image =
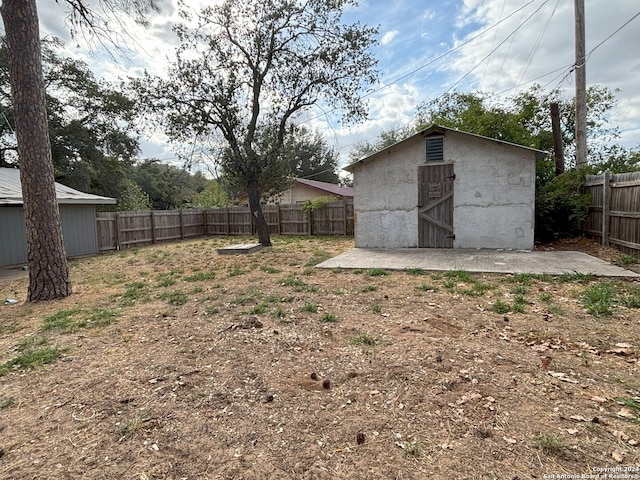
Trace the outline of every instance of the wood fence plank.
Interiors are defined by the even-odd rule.
[[[166,241],[209,235],[255,235],[255,227],[249,207],[227,207],[219,209],[196,209],[175,211],[117,212],[97,212],[96,217],[98,232],[99,252],[103,252]],[[301,204],[283,205],[265,205],[264,211],[271,233],[285,235],[353,235],[353,223],[354,217],[352,201],[339,201],[312,212],[304,211]]]
[[[604,175],[588,175],[585,180],[585,190],[591,194],[591,205],[589,211],[586,232],[598,238],[603,245],[612,244],[618,246],[622,251],[636,255],[640,255],[640,172],[634,172],[612,175],[605,171]]]

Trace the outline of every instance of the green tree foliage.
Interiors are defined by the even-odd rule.
[[[330,183],[338,184],[339,180],[338,169],[338,154],[336,150],[328,146],[326,141],[322,135],[318,132],[313,132],[306,128],[298,126],[288,138],[283,148],[283,155],[289,158],[291,176],[298,178],[303,178]]]
[[[97,80],[86,64],[80,61],[62,56],[58,53],[64,46],[60,40],[49,37],[42,42],[43,75],[45,79],[49,133],[56,181],[77,189],[101,195],[119,196],[120,182],[139,150],[138,136],[133,124],[135,104],[118,89],[106,82]],[[8,54],[5,40],[0,38],[0,106],[5,116],[0,119],[0,166],[11,166],[19,164],[15,139],[11,97],[9,93]]]
[[[131,177],[150,198],[153,209],[160,210],[167,210],[190,207],[195,196],[205,189],[207,182],[206,178],[199,172],[192,174],[185,169],[162,163],[156,159],[147,159],[133,166],[131,170]]]
[[[152,205],[151,200],[148,195],[144,192],[136,182],[130,179],[126,179],[123,183],[123,187],[117,202],[117,211],[146,211],[152,209]]]
[[[358,142],[350,152],[349,157],[352,162],[356,161],[372,154],[401,141],[417,132],[421,127],[421,125],[406,125],[401,128],[395,129],[382,130],[377,138],[372,141],[366,140]]]
[[[218,180],[209,180],[206,184],[205,188],[194,197],[192,201],[192,206],[200,208],[218,208],[228,206],[230,202],[224,188]]]
[[[536,192],[536,237],[540,240],[549,240],[557,238],[580,236],[583,232],[588,217],[588,213],[591,202],[590,195],[586,193],[584,185],[585,175],[593,173],[593,168],[589,166],[570,170],[552,178]]]
[[[296,116],[320,102],[344,112],[347,121],[361,120],[367,111],[359,92],[376,79],[375,62],[369,51],[375,40],[376,30],[359,24],[347,25],[341,22],[342,10],[353,4],[354,0],[310,0],[303,2],[292,2],[288,0],[250,0],[243,2],[225,0],[220,4],[202,9],[196,19],[195,29],[180,24],[176,29],[182,43],[166,80],[148,77],[137,83],[138,90],[160,116],[168,135],[174,140],[192,142],[194,138],[208,138],[213,131],[224,137],[225,147],[216,160],[226,174],[243,183],[244,190],[248,192],[250,208],[255,217],[259,240],[264,245],[271,245],[269,232],[260,204],[261,198],[273,183],[281,183],[290,165],[283,160],[283,150]]]
[[[563,97],[561,91],[544,92],[540,85],[534,85],[528,90],[503,99],[490,94],[479,92],[466,93],[452,92],[420,105],[418,109],[418,128],[423,128],[432,124],[436,124],[525,146],[551,152],[553,148],[550,108],[551,103],[559,103],[564,150],[570,166],[575,165],[575,108],[573,100]],[[590,163],[594,162],[610,142],[619,137],[619,130],[609,125],[610,112],[615,106],[615,96],[608,88],[597,85],[588,88],[587,96],[588,116],[588,143]]]

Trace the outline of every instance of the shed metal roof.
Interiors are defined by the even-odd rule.
[[[294,181],[299,184],[308,186],[325,192],[334,195],[345,197],[353,197],[353,191],[352,187],[344,187],[334,184],[318,181],[298,178]]]
[[[0,205],[14,205],[23,205],[22,190],[20,179],[20,173],[18,169],[10,168],[0,168]],[[57,200],[59,204],[116,204],[116,199],[109,197],[105,197],[82,192],[55,182]]]

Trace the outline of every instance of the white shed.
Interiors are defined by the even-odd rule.
[[[81,192],[66,186],[56,183],[56,194],[59,205],[65,250],[69,257],[97,254],[98,248],[96,214],[96,205],[115,204],[116,199]],[[0,168],[0,266],[8,265],[23,264],[27,262],[26,228],[23,207],[22,191],[19,170],[11,168]]]
[[[545,157],[546,152],[449,128],[434,125],[346,167],[353,175],[356,248],[404,248],[507,249],[532,250],[534,246],[535,194],[536,160]]]

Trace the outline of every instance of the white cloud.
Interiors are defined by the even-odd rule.
[[[352,128],[340,127],[332,114],[324,115],[304,124],[324,132],[328,141],[347,156],[350,146],[360,140],[374,140],[382,130],[401,126],[412,121],[416,106],[423,101],[432,99],[452,88],[466,74],[466,78],[454,87],[462,91],[481,90],[509,95],[517,88],[528,88],[532,79],[550,89],[561,84],[571,96],[574,78],[570,75],[564,78],[573,62],[573,2],[533,0],[527,7],[505,20],[507,16],[527,4],[521,0],[454,0],[426,6],[424,0],[389,0],[385,3],[369,1],[345,8],[345,21],[349,23],[356,21],[381,28],[380,47],[375,49],[382,75],[380,86],[390,85],[370,97],[370,120]],[[135,41],[127,42],[130,49],[128,61],[117,57],[115,61],[103,52],[87,47],[81,39],[70,43],[64,19],[64,9],[53,0],[38,0],[42,32],[60,36],[68,42],[67,54],[84,58],[98,76],[113,80],[119,77],[138,76],[145,68],[153,74],[162,75],[178,43],[171,26],[178,20],[177,0],[164,0],[162,13],[150,15],[151,28],[144,29],[129,19],[123,19],[126,30]],[[587,80],[589,84],[599,84],[620,92],[616,94],[619,104],[611,120],[622,129],[624,145],[633,146],[640,144],[640,61],[632,47],[640,36],[640,17],[636,19],[592,53],[587,64]],[[637,5],[627,0],[586,0],[587,52],[595,47],[636,13]],[[156,135],[148,141],[149,152],[161,158],[171,154],[169,148],[162,150],[163,137]],[[437,57],[498,22],[502,22],[477,39],[435,62]],[[210,1],[193,1],[188,6],[195,8]],[[310,118],[322,113],[318,109],[306,116]]]
[[[380,41],[380,44],[384,46],[390,44],[394,38],[398,35],[399,31],[397,30],[393,30],[385,33],[382,37]]]
[[[574,14],[572,2],[534,2],[479,38],[464,46],[446,66],[450,73],[449,81],[451,86],[464,75],[468,75],[456,88],[463,90],[478,89],[509,94],[520,88],[528,89],[533,80],[549,89],[560,87],[566,89],[567,95],[573,95],[574,79],[569,67],[574,63]],[[587,85],[599,84],[614,91],[619,89],[620,108],[614,117],[622,129],[638,130],[640,126],[640,84],[637,80],[639,72],[631,73],[634,68],[640,70],[640,63],[630,45],[634,45],[640,37],[640,17],[636,19],[598,48],[598,44],[636,14],[637,6],[625,0],[610,0],[604,3],[596,0],[586,0],[586,52],[595,49],[587,62]],[[466,0],[464,10],[471,20],[481,25],[463,37],[466,41],[488,27],[498,23],[509,14],[522,6],[522,2],[509,0]],[[624,134],[627,146],[638,145],[640,139]]]

